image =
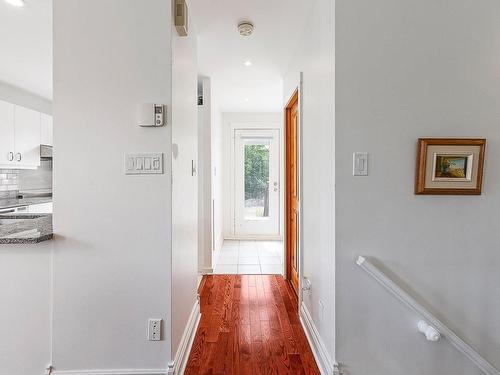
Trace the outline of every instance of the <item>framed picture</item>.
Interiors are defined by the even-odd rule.
[[[455,139],[433,138],[421,138],[418,140],[416,173],[415,184],[415,194],[461,195],[481,195],[483,172],[486,139]]]

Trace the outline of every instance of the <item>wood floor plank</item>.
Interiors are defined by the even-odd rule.
[[[262,340],[261,327],[260,322],[259,305],[257,297],[257,292],[255,286],[249,286],[249,295],[250,301],[249,299],[250,311],[250,325],[252,342],[261,342]]]
[[[288,284],[281,276],[269,275],[213,275],[205,276],[200,288],[200,302],[202,317],[193,344],[186,368],[185,373],[189,375],[208,374],[218,375],[283,374],[320,374],[298,317],[297,300],[290,292]]]
[[[279,371],[278,365],[275,360],[275,356],[273,354],[273,344],[271,334],[271,330],[269,321],[261,321],[262,330],[263,334],[263,355],[265,362],[261,365],[265,368],[267,368],[267,373],[272,374],[279,374],[278,369]]]
[[[241,372],[243,374],[252,374],[252,363],[251,344],[250,325],[240,325],[239,346],[239,360]]]
[[[263,277],[260,277],[256,278],[256,288],[258,303],[259,316],[260,320],[269,320],[269,318],[267,308],[267,303],[266,296],[264,290],[264,284]]]

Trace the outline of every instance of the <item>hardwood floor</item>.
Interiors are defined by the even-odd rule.
[[[202,374],[320,374],[299,320],[297,309],[297,299],[290,285],[280,275],[212,275],[204,277],[200,286],[201,306],[202,316],[185,371],[185,375]]]

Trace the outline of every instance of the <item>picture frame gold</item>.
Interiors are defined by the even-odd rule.
[[[415,186],[415,194],[420,195],[480,195],[482,191],[483,174],[486,143],[486,139],[476,138],[418,138],[417,150]]]

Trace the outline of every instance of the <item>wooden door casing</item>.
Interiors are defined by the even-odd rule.
[[[299,224],[299,199],[298,174],[298,91],[296,90],[285,109],[285,161],[286,193],[285,203],[286,209],[285,217],[286,243],[287,278],[291,283],[296,293],[298,294],[299,284],[299,268],[298,250],[299,232],[298,228]]]

